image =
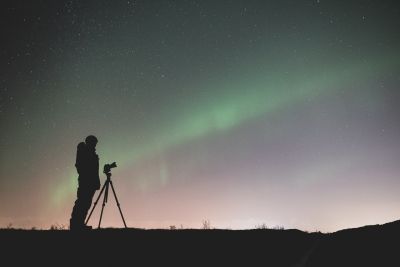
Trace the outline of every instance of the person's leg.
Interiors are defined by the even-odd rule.
[[[92,200],[96,190],[89,188],[91,189],[87,189],[85,197],[85,202],[83,207],[82,208],[82,215],[85,221],[87,216],[87,215],[90,208],[92,204]]]
[[[84,201],[85,196],[83,188],[80,186],[79,185],[77,192],[77,198],[74,205],[71,215],[70,224],[70,229],[77,228],[81,227],[84,223],[83,220],[84,220],[82,212],[82,209],[85,202],[85,199]]]

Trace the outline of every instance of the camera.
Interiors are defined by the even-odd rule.
[[[116,162],[114,162],[110,164],[105,164],[103,169],[103,173],[108,174],[110,173],[111,169],[112,168],[113,168],[117,167]]]

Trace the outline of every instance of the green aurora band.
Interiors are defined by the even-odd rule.
[[[271,116],[285,108],[302,101],[306,101],[344,88],[355,83],[362,86],[371,77],[382,74],[398,65],[398,61],[394,58],[386,57],[378,60],[374,59],[374,64],[362,62],[356,62],[345,67],[337,65],[316,71],[302,70],[281,70],[274,73],[262,73],[257,75],[258,79],[236,80],[227,81],[212,85],[215,89],[212,97],[203,96],[196,99],[195,103],[191,102],[185,107],[172,107],[177,110],[160,117],[160,122],[154,125],[163,125],[163,129],[158,129],[156,133],[147,137],[138,144],[127,133],[123,136],[116,136],[112,142],[113,146],[107,146],[108,141],[102,142],[103,154],[112,155],[120,168],[134,168],[135,164],[141,161],[164,152],[173,147],[219,132],[228,131],[251,119],[261,116]],[[58,186],[52,193],[53,205],[60,205],[76,190],[77,182],[75,169],[71,168],[66,176],[65,183]],[[135,184],[143,188],[147,188],[148,184],[157,185],[165,184],[168,180],[167,166],[161,166],[159,181],[152,181],[147,177],[135,177]],[[161,123],[165,119],[169,124]]]

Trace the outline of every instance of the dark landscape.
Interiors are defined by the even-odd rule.
[[[400,234],[400,220],[390,223],[343,230],[333,233],[308,233],[297,230],[279,230],[267,229],[245,230],[154,230],[128,229],[102,229],[78,233],[65,230],[30,230],[4,229],[0,230],[0,238],[2,246],[2,261],[12,265],[35,264],[79,264],[119,266],[123,265],[156,265],[173,266],[178,264],[188,266],[200,264],[209,266],[235,264],[241,266],[399,266],[398,241]]]

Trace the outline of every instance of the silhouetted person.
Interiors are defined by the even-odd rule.
[[[91,227],[85,225],[85,219],[90,208],[95,191],[100,188],[99,169],[99,159],[95,148],[98,141],[96,137],[92,135],[86,137],[85,141],[78,144],[77,148],[76,161],[75,166],[79,175],[78,180],[79,186],[77,192],[77,198],[71,214],[70,225],[70,230],[76,230],[91,229]]]

